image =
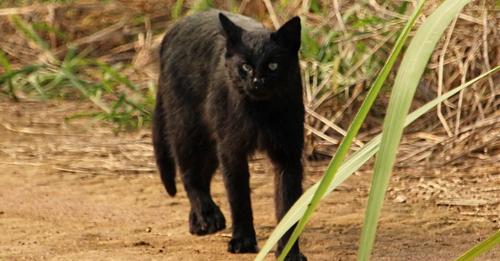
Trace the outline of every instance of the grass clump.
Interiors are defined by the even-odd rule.
[[[77,48],[69,48],[62,59],[57,58],[50,46],[40,35],[40,29],[18,16],[11,16],[12,25],[23,37],[40,51],[39,61],[32,64],[15,67],[4,52],[0,50],[0,63],[5,71],[0,77],[1,92],[18,101],[20,96],[43,100],[54,99],[77,100],[87,100],[92,102],[98,110],[94,111],[83,112],[72,115],[68,115],[68,119],[83,117],[93,117],[111,122],[116,126],[117,130],[138,129],[151,120],[151,113],[154,103],[155,86],[149,80],[146,85],[140,86],[133,82],[123,73],[130,69],[130,65],[123,63],[116,63],[112,65],[95,58],[86,58],[84,52],[78,52]]]

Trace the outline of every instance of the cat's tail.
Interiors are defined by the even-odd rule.
[[[171,196],[175,196],[176,192],[175,176],[176,172],[175,166],[175,162],[170,151],[170,144],[169,144],[166,132],[166,119],[163,109],[162,102],[162,98],[160,94],[157,94],[156,107],[153,115],[152,134],[153,144],[156,161],[160,174],[161,179],[167,192]]]

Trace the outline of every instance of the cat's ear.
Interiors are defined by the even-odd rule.
[[[271,34],[271,39],[275,41],[279,44],[287,48],[293,52],[297,52],[300,48],[301,42],[301,26],[300,19],[297,15],[283,25],[275,32]]]
[[[222,13],[219,13],[219,20],[225,34],[225,36],[229,44],[234,45],[240,43],[243,30],[243,29],[231,21],[227,16]]]

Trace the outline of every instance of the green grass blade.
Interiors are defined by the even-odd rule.
[[[302,217],[305,212],[307,207],[311,200],[319,185],[319,182],[305,191],[301,197],[296,202],[282,219],[269,237],[265,244],[262,248],[255,260],[262,260],[284,234],[289,229]],[[350,156],[339,169],[338,172],[324,197],[331,192],[348,178],[372,157],[378,151],[382,135],[379,134]],[[500,65],[493,69],[471,80],[466,83],[447,92],[424,105],[407,116],[404,125],[406,127],[442,102],[487,76],[500,71]]]
[[[88,92],[86,84],[82,83],[74,73],[68,68],[62,68],[62,72],[75,88],[79,90],[82,94],[84,96],[87,98],[106,113],[109,114],[112,110],[101,100],[99,96],[92,95]]]
[[[31,75],[28,77],[28,81],[32,87],[36,88],[35,89],[43,100],[47,100],[48,97],[42,86],[40,85],[40,81],[39,77],[36,77],[39,75]]]
[[[44,65],[40,65],[34,64],[36,65],[28,65],[22,68],[17,70],[13,70],[0,75],[0,84],[3,84],[4,82],[9,80],[18,75],[23,74],[28,74],[32,73],[41,68],[45,67]]]
[[[319,185],[318,189],[315,193],[307,210],[297,225],[278,260],[282,261],[304,229],[312,214],[317,207],[321,199],[334,179],[336,173],[345,159],[354,138],[357,134],[377,96],[391,70],[400,52],[404,45],[413,25],[422,9],[423,3],[426,1],[421,1],[406,24],[399,36],[393,49],[387,61],[372,86],[359,110],[341,143],[335,155],[331,161],[323,178]],[[263,254],[260,258],[264,258]]]
[[[176,20],[181,16],[182,10],[182,9],[184,2],[183,0],[177,0],[174,5],[172,9],[171,14],[172,20]]]
[[[379,153],[376,158],[373,177],[361,236],[358,256],[358,260],[369,260],[374,244],[378,222],[385,195],[403,130],[404,126],[405,117],[409,110],[417,86],[424,71],[428,61],[438,41],[446,28],[452,20],[470,0],[447,0],[436,9],[427,19],[417,31],[406,52],[395,80],[383,126],[383,134]]]
[[[497,232],[490,237],[483,241],[479,243],[469,250],[464,254],[455,261],[468,261],[472,260],[483,253],[489,250],[498,245],[500,245],[500,230],[497,231]]]
[[[12,67],[10,61],[8,59],[6,54],[0,49],[0,65],[5,68],[5,72],[10,72]]]
[[[7,73],[11,72],[12,66],[6,54],[0,49],[0,66],[4,68],[4,73]],[[9,78],[7,81],[6,86],[7,84],[6,92],[9,96],[15,100],[17,100],[16,94],[15,93],[15,89],[11,79]],[[0,86],[3,82],[4,81],[0,81]],[[2,76],[1,74],[0,77]],[[0,89],[1,91],[1,87]]]
[[[48,43],[43,40],[34,29],[33,26],[24,21],[23,19],[16,15],[13,15],[11,18],[15,28],[21,31],[24,35],[26,37],[38,45],[41,49],[45,50],[49,50],[49,46]]]
[[[103,72],[107,73],[116,81],[123,84],[128,88],[134,91],[138,91],[139,87],[133,83],[126,77],[110,66],[106,64],[101,62],[96,63],[102,71]]]
[[[214,5],[213,0],[195,0],[193,4],[191,10],[191,12],[195,13],[205,11],[211,8],[213,8]]]

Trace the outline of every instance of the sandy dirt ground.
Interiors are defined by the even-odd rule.
[[[226,217],[228,228],[216,234],[200,237],[189,235],[187,223],[189,204],[182,186],[178,183],[179,194],[174,198],[168,197],[164,191],[155,169],[148,130],[115,135],[112,128],[94,120],[85,119],[66,122],[63,117],[87,109],[89,105],[74,103],[0,102],[0,260],[253,260],[254,254],[234,255],[226,252],[231,227],[228,206],[220,172],[215,177],[212,186],[213,195]],[[487,159],[470,159],[468,163],[436,169],[429,167],[404,167],[395,170],[382,214],[372,260],[452,260],[476,243],[500,229],[500,163],[497,156]],[[301,240],[303,252],[312,260],[355,260],[369,186],[371,172],[368,168],[353,175],[322,203],[321,208],[314,216]],[[273,175],[267,161],[258,156],[251,163],[252,176],[251,181],[255,225],[260,247],[275,227],[273,200]],[[306,162],[305,188],[319,179],[326,162]],[[500,260],[500,247],[498,246],[478,260]],[[268,260],[275,260],[271,254]]]

